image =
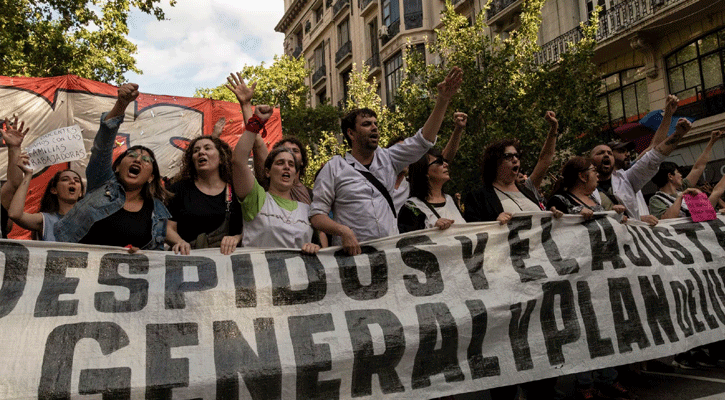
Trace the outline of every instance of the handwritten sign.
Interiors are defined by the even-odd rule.
[[[80,160],[86,158],[86,150],[83,142],[82,131],[78,124],[73,126],[65,127],[54,130],[40,137],[25,149],[30,157],[30,164],[33,169],[37,170],[44,167],[66,162]]]
[[[708,221],[716,219],[716,212],[705,193],[700,192],[696,195],[684,194],[683,198],[691,215],[693,222],[699,222]]]

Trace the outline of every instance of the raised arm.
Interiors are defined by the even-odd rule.
[[[710,158],[714,144],[720,139],[725,132],[721,131],[712,131],[710,139],[702,153],[693,165],[692,169],[686,178],[691,185],[695,185],[699,179],[701,177]]]
[[[227,78],[228,84],[225,85],[228,89],[234,93],[239,102],[243,115],[245,125],[253,114],[252,109],[251,101],[253,97],[256,86],[256,82],[251,83],[251,87],[247,86],[239,72],[235,74],[233,73]]]
[[[33,231],[41,231],[43,226],[43,219],[42,214],[38,213],[31,214],[24,212],[27,192],[33,176],[33,171],[29,165],[29,156],[23,153],[15,165],[9,165],[9,169],[16,169],[20,171],[23,176],[21,182],[16,191],[13,197],[10,205],[8,209],[8,215],[12,220],[23,228]]]
[[[711,192],[709,199],[710,202],[717,211],[719,203],[725,191],[725,175],[723,175]]]
[[[253,132],[249,129],[256,129],[255,124],[248,123],[246,128],[236,145],[234,150],[232,159],[233,173],[233,187],[238,198],[243,199],[251,192],[254,186],[255,178],[248,165],[248,157],[253,146],[258,132]],[[256,107],[255,114],[259,119],[263,125],[272,114],[272,108],[269,106],[261,105]]]
[[[442,153],[444,159],[448,161],[448,162],[452,162],[454,159],[460,146],[461,136],[466,127],[467,121],[467,114],[460,112],[456,112],[453,117],[455,125],[454,130]]]
[[[553,161],[558,131],[558,121],[556,118],[556,114],[552,111],[547,111],[544,118],[549,124],[549,130],[543,147],[535,167],[529,178],[536,188],[539,188],[548,169]]]
[[[678,106],[679,99],[674,95],[669,94],[666,99],[666,103],[663,114],[663,118],[648,147],[643,151],[640,154],[637,158],[638,159],[645,153],[653,148],[655,148],[664,141],[668,134],[671,123],[672,117]]]
[[[684,118],[680,118],[676,126],[675,133],[668,138],[664,141],[658,144],[654,149],[667,157],[676,147],[679,142],[686,133],[690,131],[692,125],[690,121]]]
[[[429,142],[435,142],[437,134],[442,124],[449,102],[458,90],[462,82],[462,70],[457,67],[453,67],[448,74],[444,81],[437,85],[438,94],[434,108],[422,129],[422,136]]]
[[[256,135],[255,141],[253,147],[253,160],[254,172],[255,176],[258,181],[262,181],[264,177],[264,164],[269,152],[264,140],[260,135]]]
[[[30,128],[25,128],[25,122],[21,120],[18,126],[18,119],[16,116],[12,124],[6,117],[5,122],[5,129],[2,133],[2,135],[8,150],[7,175],[7,181],[0,190],[0,202],[4,208],[9,209],[11,201],[23,178],[23,173],[20,168],[15,168],[19,161],[21,152],[20,148],[23,140]]]

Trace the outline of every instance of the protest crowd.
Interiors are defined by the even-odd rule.
[[[675,96],[667,96],[663,119],[648,148],[636,156],[628,143],[617,142],[597,144],[588,154],[573,155],[558,173],[559,178],[547,197],[541,189],[553,163],[559,126],[555,109],[543,117],[550,127],[536,165],[522,167],[518,141],[515,136],[486,145],[481,155],[480,176],[471,181],[472,190],[461,197],[443,192],[466,125],[467,115],[459,111],[453,114],[454,131],[447,143],[437,148],[436,140],[450,101],[464,80],[461,70],[454,67],[437,87],[435,106],[424,125],[412,136],[395,141],[385,149],[380,147],[376,112],[367,108],[355,109],[341,119],[341,131],[351,151],[328,161],[318,172],[312,189],[300,183],[308,162],[305,145],[293,137],[283,138],[270,152],[261,136],[273,109],[266,105],[251,106],[256,86],[231,73],[227,87],[237,96],[246,126],[234,149],[216,136],[202,135],[191,141],[185,152],[179,174],[165,183],[152,149],[135,145],[113,159],[114,140],[128,108],[140,92],[137,84],[121,84],[114,107],[101,116],[83,181],[79,173],[70,169],[57,172],[47,186],[37,213],[25,212],[25,201],[33,174],[28,155],[20,150],[28,130],[21,116],[6,120],[2,135],[8,150],[7,182],[2,185],[2,232],[4,239],[14,223],[33,232],[37,240],[126,247],[132,253],[144,250],[165,250],[181,255],[191,255],[194,249],[215,248],[227,256],[240,247],[297,249],[311,255],[328,246],[341,246],[349,256],[360,255],[362,242],[433,227],[441,230],[469,222],[495,221],[506,226],[517,213],[548,212],[555,218],[574,213],[590,220],[598,212],[614,211],[623,225],[636,219],[655,227],[661,219],[689,217],[688,199],[705,196],[714,210],[722,208],[725,176],[713,187],[697,186],[715,144],[725,132],[714,131],[703,153],[684,177],[677,165],[665,160],[691,128],[691,122],[684,118],[677,121],[674,134],[667,134],[679,101]],[[620,382],[616,368],[609,367],[575,374],[576,396],[580,399],[634,399],[638,397]],[[556,377],[489,390],[493,400],[563,398],[556,388]],[[698,347],[674,357],[675,368],[688,369],[714,367],[725,354],[717,344]],[[641,190],[651,180],[659,190],[646,202]],[[247,163],[251,152],[253,168]]]

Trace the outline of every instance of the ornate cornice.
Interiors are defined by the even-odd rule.
[[[282,18],[276,26],[275,31],[286,34],[286,31],[295,19],[304,8],[310,0],[295,0],[287,10]]]

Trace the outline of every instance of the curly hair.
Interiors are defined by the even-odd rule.
[[[41,199],[39,210],[39,212],[50,213],[57,213],[60,207],[57,194],[52,193],[52,189],[57,188],[62,173],[69,171],[77,175],[81,183],[81,193],[78,199],[79,200],[83,198],[85,193],[85,185],[80,175],[75,171],[71,169],[63,169],[65,170],[58,171],[50,180]]]
[[[218,138],[210,136],[199,136],[192,140],[187,147],[182,158],[182,165],[179,174],[174,180],[176,181],[189,180],[193,181],[197,179],[197,172],[195,168],[193,160],[194,147],[200,140],[209,140],[214,144],[219,154],[219,175],[222,181],[226,183],[230,183],[232,179],[232,151],[230,146],[225,142]]]
[[[496,180],[498,168],[502,161],[506,147],[513,146],[518,152],[519,150],[520,143],[518,139],[504,139],[499,141],[489,144],[484,151],[482,157],[480,167],[480,172],[483,183],[490,186]]]
[[[163,187],[161,180],[160,171],[155,155],[151,149],[141,145],[137,145],[129,148],[116,158],[112,164],[112,168],[116,174],[116,178],[123,184],[120,179],[116,170],[122,159],[126,157],[128,153],[135,150],[139,150],[147,152],[151,156],[152,160],[153,174],[154,178],[151,183],[145,183],[141,193],[145,199],[151,199],[156,198],[162,201],[166,201],[166,199],[172,197],[171,193]]]

